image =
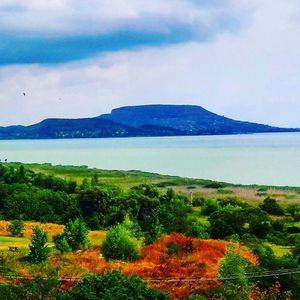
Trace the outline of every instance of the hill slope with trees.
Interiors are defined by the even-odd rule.
[[[37,124],[29,126],[18,126],[0,127],[0,139],[52,139],[75,138],[90,138],[123,137],[174,136],[199,135],[245,134],[252,133],[283,132],[295,132],[300,131],[300,129],[282,128],[247,122],[233,120],[210,112],[199,106],[185,105],[146,105],[142,106],[123,107],[113,110],[111,114],[105,114],[95,118],[71,119],[47,119]]]

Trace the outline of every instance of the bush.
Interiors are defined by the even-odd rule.
[[[169,300],[170,298],[166,293],[147,286],[143,280],[136,276],[131,276],[129,277],[124,275],[119,271],[106,272],[103,276],[86,276],[79,282],[78,282],[70,292],[61,293],[61,297],[58,299],[71,300],[75,299],[98,300],[96,299],[111,300],[136,299],[144,300]]]
[[[36,277],[30,280],[25,281],[21,284],[5,283],[0,283],[0,291],[1,299],[10,300],[26,299],[30,300],[41,299],[57,299],[55,293],[59,287],[61,283],[56,276],[49,276],[48,278]]]
[[[210,237],[209,235],[207,226],[203,225],[196,217],[192,216],[191,215],[188,219],[188,225],[185,232],[186,235],[194,237],[203,239],[207,239]]]
[[[158,217],[154,216],[154,218],[147,218],[147,227],[145,233],[145,244],[149,245],[150,244],[154,242],[162,235],[163,231],[163,227],[159,221]]]
[[[194,294],[190,296],[189,296],[187,300],[208,300],[208,298],[206,296],[198,294]]]
[[[55,237],[54,238],[55,248],[61,252],[61,253],[65,253],[73,251],[72,250],[72,249],[68,242],[66,237],[62,234]]]
[[[229,281],[227,280],[223,281],[223,286],[220,288],[219,293],[221,299],[240,300],[247,300],[249,296],[250,289],[250,285],[247,278],[246,270],[249,264],[243,257],[235,253],[234,249],[229,248],[224,258],[222,259],[218,276],[220,281],[222,282],[222,278],[234,277],[235,278],[234,282]]]
[[[284,215],[284,210],[278,203],[275,199],[268,197],[264,200],[263,204],[260,205],[260,208],[266,212],[272,215],[277,215],[279,216]]]
[[[72,251],[79,249],[85,249],[89,246],[88,233],[88,229],[86,224],[80,219],[76,219],[73,223],[73,221],[69,221],[66,225],[63,233],[54,239],[55,245],[56,248],[63,253],[66,252]]]
[[[8,225],[8,230],[12,235],[13,236],[23,236],[24,228],[24,222],[21,220],[14,220],[14,222],[13,220],[9,226]]]
[[[131,231],[126,228],[123,224],[120,224],[108,231],[107,236],[102,245],[102,253],[106,260],[114,260],[133,261],[137,259],[139,255],[139,243],[137,239],[132,235]]]
[[[31,245],[28,247],[30,248],[30,252],[29,257],[32,262],[36,263],[40,263],[46,260],[48,257],[50,253],[50,249],[47,245],[48,239],[48,235],[46,231],[37,226],[38,227],[34,227],[33,232],[33,236],[31,241]]]
[[[175,243],[169,242],[171,243],[167,243],[168,255],[178,254],[182,249],[181,249],[180,245],[179,245]]]
[[[208,216],[210,215],[216,211],[220,209],[220,206],[217,200],[215,199],[206,199],[203,204],[201,211],[203,215]]]

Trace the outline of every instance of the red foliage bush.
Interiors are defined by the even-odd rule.
[[[100,275],[107,271],[118,269],[129,275],[136,275],[148,281],[151,286],[164,290],[170,293],[173,299],[183,299],[193,293],[204,293],[220,284],[216,279],[219,267],[219,262],[224,256],[229,243],[224,241],[210,240],[202,240],[175,233],[165,236],[153,244],[143,247],[141,251],[141,256],[139,260],[127,263],[118,261],[112,262],[106,262],[100,253],[99,247],[73,253],[65,254],[63,259],[69,263],[62,268],[61,277],[80,277],[84,272],[89,271]],[[238,246],[234,249],[255,265],[258,259],[250,252],[248,248],[242,246]],[[53,265],[58,265],[62,263],[60,256],[52,256]],[[171,244],[177,246],[178,251],[170,253],[168,246]],[[70,286],[70,283],[65,285]]]

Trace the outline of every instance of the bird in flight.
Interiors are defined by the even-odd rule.
[[[23,96],[26,96],[26,94],[27,93],[23,92]]]

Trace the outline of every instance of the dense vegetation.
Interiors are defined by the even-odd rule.
[[[211,238],[229,241],[224,244],[215,244],[215,249],[221,246],[214,264],[220,264],[217,277],[213,281],[218,283],[199,290],[195,282],[184,289],[183,297],[187,297],[189,290],[212,299],[269,299],[300,299],[300,229],[299,225],[300,205],[282,205],[274,198],[267,196],[260,205],[251,204],[223,191],[222,196],[214,198],[199,194],[186,195],[165,187],[161,189],[153,185],[140,185],[124,190],[117,186],[102,183],[98,176],[78,182],[28,170],[23,166],[0,164],[0,215],[3,220],[12,220],[9,230],[13,236],[22,236],[25,221],[38,221],[65,225],[64,231],[53,238],[54,248],[50,247],[47,233],[38,226],[34,229],[29,252],[26,258],[29,264],[44,264],[51,255],[63,255],[79,249],[84,250],[89,248],[88,230],[106,230],[107,235],[102,245],[101,252],[106,261],[119,260],[129,262],[132,272],[148,280],[154,275],[145,275],[145,270],[151,270],[152,263],[165,262],[165,268],[160,265],[150,274],[169,274],[172,278],[173,271],[168,273],[166,265],[178,270],[178,277],[209,276],[204,271],[206,267],[202,263],[197,265],[197,261],[206,247],[201,241]],[[44,287],[44,291],[35,291],[59,299],[131,299],[133,294],[140,295],[138,299],[168,299],[168,295],[148,287],[143,281],[136,277],[126,277],[122,273],[112,272],[96,278],[85,277],[71,289],[59,289],[62,283],[59,276],[37,278],[18,285],[7,282],[0,285],[0,292],[4,295],[11,295],[6,299],[16,299],[23,293],[33,295],[33,285],[39,280],[39,287]],[[275,245],[289,248],[289,253],[279,256],[271,249]],[[247,246],[257,258],[256,261],[250,254],[242,255],[244,251],[237,250],[242,245]],[[115,280],[121,285],[116,291],[109,283]],[[0,260],[0,277],[2,268],[7,268],[5,259]],[[141,271],[141,264],[148,266]],[[155,252],[156,258],[149,258]],[[201,296],[193,295],[194,299]],[[169,290],[160,285],[163,290]],[[219,262],[223,254],[224,258]]]

